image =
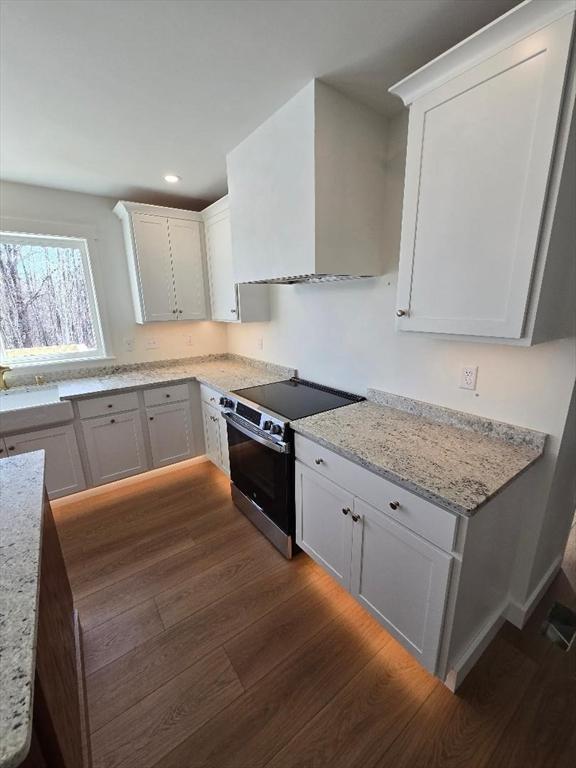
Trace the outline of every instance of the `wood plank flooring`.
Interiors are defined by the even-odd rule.
[[[455,696],[420,667],[362,608],[303,553],[288,563],[230,503],[228,479],[210,464],[189,462],[59,500],[52,504],[84,633],[94,768],[562,768],[573,765],[576,752],[576,655],[564,653],[538,634],[540,625],[554,598],[576,608],[576,528],[561,572],[523,632],[506,624]]]

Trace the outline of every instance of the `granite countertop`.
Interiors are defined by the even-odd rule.
[[[294,369],[234,356],[223,356],[210,359],[201,358],[156,365],[143,366],[134,370],[124,370],[96,375],[89,375],[57,382],[61,399],[77,399],[105,393],[120,392],[124,390],[142,387],[196,380],[224,393],[234,390],[282,380],[289,378],[295,374]]]
[[[546,435],[541,433],[405,398],[369,389],[367,401],[312,416],[292,422],[294,431],[436,504],[452,512],[467,516],[472,515],[543,454]]]
[[[35,663],[36,630],[42,529],[44,480],[44,451],[36,451],[0,460],[0,688],[2,692],[0,699],[0,768],[14,768],[24,759],[29,749],[32,726],[32,706]],[[6,497],[9,489],[9,504]]]

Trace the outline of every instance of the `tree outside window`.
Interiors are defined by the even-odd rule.
[[[0,352],[4,363],[10,365],[46,361],[78,359],[104,356],[101,329],[89,261],[86,240],[6,233],[0,233]]]

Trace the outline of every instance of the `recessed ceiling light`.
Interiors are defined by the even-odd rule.
[[[181,177],[178,176],[173,174],[168,174],[164,176],[164,180],[169,183],[176,183],[180,181],[181,181]]]

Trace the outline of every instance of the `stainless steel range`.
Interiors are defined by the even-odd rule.
[[[222,397],[220,401],[227,424],[232,494],[235,504],[287,558],[291,558],[295,550],[294,536],[295,528],[293,431],[290,427],[291,421],[361,401],[362,397],[296,378],[283,381],[237,390],[229,397]]]

